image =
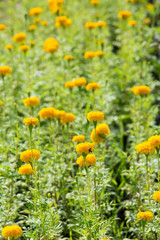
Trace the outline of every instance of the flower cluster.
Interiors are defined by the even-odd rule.
[[[13,225],[11,226],[7,226],[2,229],[2,236],[6,239],[17,239],[17,238],[22,236],[23,231],[22,231],[21,227],[20,227],[17,225]]]
[[[148,86],[142,85],[143,86],[132,87],[131,90],[135,95],[141,95],[141,96],[145,95],[149,95],[151,91],[151,90]]]
[[[155,148],[151,146],[149,142],[147,141],[144,142],[139,144],[134,148],[136,149],[138,154],[143,154],[148,155],[150,153],[154,153],[155,152]]]
[[[119,19],[129,19],[127,18],[131,17],[131,12],[129,11],[120,11],[118,14]]]
[[[100,28],[108,26],[106,25],[108,24],[104,21],[100,21],[96,22],[89,22],[85,23],[85,28],[88,29],[94,29],[98,27]]]
[[[57,51],[59,47],[59,44],[57,40],[53,38],[48,38],[44,43],[44,49],[47,53],[51,53]]]
[[[81,167],[85,167],[87,163],[88,168],[90,166],[92,166],[96,164],[96,157],[92,154],[91,153],[87,155],[84,161],[84,157],[82,156],[81,156],[78,158],[77,159],[76,163]]]
[[[88,154],[88,153],[93,151],[95,144],[94,143],[86,142],[84,143],[79,143],[76,148],[76,151],[80,154],[84,154],[82,153],[87,154]]]
[[[97,143],[104,142],[106,136],[109,134],[110,130],[108,125],[104,123],[97,125],[95,130],[94,128],[91,133],[91,139],[92,141]]]
[[[23,123],[27,126],[34,126],[38,124],[39,122],[40,121],[36,118],[25,118],[23,121]]]
[[[137,219],[142,219],[144,221],[149,221],[153,220],[153,213],[151,211],[148,211],[144,212],[139,212],[137,215]]]
[[[22,165],[19,169],[18,173],[22,175],[29,175],[33,173],[33,170],[31,165],[29,164],[25,165]]]
[[[104,119],[104,114],[102,112],[98,111],[97,112],[91,111],[93,112],[89,112],[87,115],[87,118],[89,122],[91,121],[98,122],[102,122]]]
[[[68,18],[65,16],[59,16],[61,17],[57,17],[56,19],[55,26],[58,28],[63,27],[66,28],[64,27],[68,27],[72,24],[72,20]]]
[[[78,143],[86,141],[85,140],[85,136],[83,135],[76,135],[78,136],[74,136],[72,139],[73,142],[77,142]]]
[[[55,14],[56,13],[61,11],[62,9],[63,3],[64,5],[64,0],[49,0],[48,4],[49,4],[50,11]]]
[[[28,150],[21,152],[20,157],[20,159],[24,162],[28,163],[34,161],[32,160],[36,160],[37,161],[40,157],[40,152],[38,150],[32,149],[28,149]]]
[[[25,99],[24,100],[24,105],[27,107],[34,107],[39,105],[40,101],[38,97],[29,97]]]

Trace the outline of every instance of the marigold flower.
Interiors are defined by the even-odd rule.
[[[0,31],[2,31],[6,29],[6,25],[4,24],[0,24]]]
[[[154,9],[154,5],[150,3],[148,3],[146,7],[147,10],[151,10]]]
[[[131,12],[127,11],[120,11],[118,14],[119,19],[129,19],[127,18],[131,17]]]
[[[148,141],[151,147],[156,148],[160,148],[160,135],[155,135],[151,137],[148,139]]]
[[[79,143],[76,148],[76,151],[80,154],[84,154],[82,153],[87,154],[88,154],[88,153],[93,151],[94,149],[95,143],[86,142],[84,143]]]
[[[99,0],[91,0],[90,3],[92,5],[99,5]]]
[[[44,109],[40,110],[39,115],[41,119],[45,119],[54,118],[56,115],[56,109],[52,107],[48,107],[50,108],[42,108]]]
[[[55,25],[57,28],[62,27],[69,27],[72,23],[71,19],[70,19],[65,16],[59,16],[61,17],[56,17],[56,20]]]
[[[27,52],[30,48],[31,47],[27,45],[23,45],[19,47],[20,50],[24,52]]]
[[[96,51],[95,54],[96,56],[100,56],[100,57],[106,54],[105,53],[104,51],[103,51]]]
[[[22,231],[21,227],[20,227],[17,225],[13,225],[11,226],[7,226],[2,229],[2,236],[6,239],[17,239],[17,238],[22,236],[23,231]]]
[[[44,46],[44,50],[48,53],[54,52],[58,50],[59,46],[59,44],[57,40],[53,38],[49,38],[45,41]]]
[[[2,101],[0,99],[0,108],[2,105]]]
[[[31,165],[29,164],[25,165],[21,165],[23,166],[19,167],[19,171],[17,172],[22,175],[29,175],[33,173],[33,170]]]
[[[88,51],[84,53],[84,58],[89,59],[91,59],[95,57],[96,55],[97,54],[93,51]]]
[[[63,58],[65,59],[69,61],[69,60],[73,60],[75,58],[71,55],[67,55]]]
[[[98,45],[104,45],[105,44],[105,40],[100,40],[102,41],[98,41]]]
[[[74,79],[73,84],[74,82],[74,86],[81,87],[81,86],[85,86],[87,83],[86,79],[82,77],[83,78],[80,78]]]
[[[28,28],[29,31],[35,31],[37,27],[36,25],[30,25]]]
[[[127,0],[127,2],[131,2],[136,3],[134,2],[139,2],[141,0]]]
[[[104,123],[100,124],[96,126],[96,130],[94,129],[92,130],[91,135],[91,140],[94,142],[99,143],[104,141],[105,140],[104,137],[105,137],[109,134],[110,130],[108,125]],[[95,135],[96,132],[96,137]]]
[[[85,23],[85,28],[88,29],[95,29],[97,26],[97,24],[93,22],[89,22]]]
[[[72,142],[77,142],[78,143],[86,141],[85,140],[85,136],[83,135],[77,135],[72,138]]]
[[[38,118],[25,118],[23,121],[24,124],[29,127],[30,126],[34,126],[38,124],[39,122]]]
[[[143,86],[132,87],[131,90],[135,95],[142,95],[140,96],[145,95],[149,95],[151,91],[151,90],[148,86],[142,85]]]
[[[137,215],[137,219],[142,219],[144,221],[149,221],[153,220],[153,213],[149,211],[145,211],[147,212],[139,212]]]
[[[12,69],[8,66],[0,66],[0,76],[4,76],[10,74],[11,70]]]
[[[75,85],[74,81],[69,81],[65,83],[65,87],[67,88],[71,88],[71,89],[76,86]]]
[[[100,21],[96,23],[97,27],[102,28],[102,27],[106,27],[107,25],[108,24],[104,21]]]
[[[34,18],[33,21],[33,23],[40,23],[41,21],[41,19],[39,18]]]
[[[32,149],[28,149],[28,150],[21,152],[20,157],[20,159],[24,162],[28,163],[34,161],[32,160],[36,160],[37,161],[40,157],[40,152],[38,150]]]
[[[24,33],[18,33],[14,35],[13,40],[16,42],[21,43],[25,41],[26,39],[26,34]]]
[[[148,24],[152,21],[151,20],[150,18],[146,18],[145,20],[144,18],[144,24]]]
[[[12,50],[13,48],[13,46],[11,45],[6,45],[5,48],[7,50]]]
[[[34,7],[36,8],[31,8],[29,11],[29,15],[31,16],[40,15],[42,12],[43,11],[42,8],[38,7]]]
[[[154,191],[153,198],[154,200],[159,202],[160,204],[160,191],[156,191],[155,193]]]
[[[41,25],[44,26],[48,26],[49,24],[49,22],[45,20],[43,20],[42,22],[41,20]]]
[[[56,13],[61,10],[62,10],[62,5],[63,7],[64,1],[62,0],[49,0],[48,4],[49,4],[50,11],[55,14]]]
[[[133,26],[134,26],[138,23],[137,22],[136,20],[132,20],[128,22],[128,25]]]
[[[58,110],[56,109],[55,113],[55,117],[59,119],[60,119],[65,116],[66,112],[62,110]]]
[[[88,167],[92,165],[92,166],[96,164],[96,157],[92,154],[91,153],[87,155],[85,161],[84,158],[85,157],[81,156],[77,159],[76,163],[79,164],[80,167],[85,167],[87,162],[87,165]],[[85,162],[86,159],[86,163]]]
[[[32,46],[33,46],[37,43],[35,41],[31,41],[28,43]]]
[[[87,91],[92,90],[94,90],[100,88],[100,85],[98,83],[94,82],[92,83],[88,83],[86,87],[86,89]]]
[[[27,107],[31,107],[38,106],[40,102],[39,98],[37,97],[29,97],[25,99],[24,100],[24,105]]]
[[[75,121],[75,117],[74,114],[70,113],[66,113],[65,115],[61,117],[61,124],[63,124],[73,122]]]
[[[87,116],[88,121],[92,121],[91,120],[95,122],[102,122],[104,119],[104,114],[102,112],[98,111],[96,112],[92,111],[88,113]]]
[[[138,154],[143,154],[148,155],[150,153],[154,153],[155,152],[155,148],[151,146],[149,142],[147,141],[144,142],[139,144],[134,148],[136,149]]]

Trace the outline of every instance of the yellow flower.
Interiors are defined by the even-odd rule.
[[[38,7],[34,7],[36,8],[31,8],[29,11],[29,15],[31,16],[40,15],[42,12],[42,8]]]
[[[137,21],[136,20],[132,20],[127,23],[131,26],[135,26],[137,23]]]
[[[102,122],[104,119],[104,114],[102,112],[98,111],[96,112],[92,111],[88,113],[87,116],[88,121],[92,121],[91,120],[95,122]]]
[[[150,18],[146,18],[145,20],[144,18],[144,24],[148,24],[152,21],[151,20]]]
[[[105,53],[104,51],[103,51],[96,51],[95,54],[96,56],[100,56],[100,57],[106,54]]]
[[[77,159],[76,163],[79,164],[80,167],[85,167],[87,162],[87,166],[89,166],[87,167],[92,166],[96,164],[96,157],[92,154],[91,153],[87,155],[85,161],[84,158],[85,157],[81,156]],[[85,162],[86,159],[86,163]]]
[[[144,221],[149,221],[153,220],[153,213],[149,211],[145,211],[147,212],[139,212],[137,215],[137,219],[142,219]]]
[[[155,193],[154,191],[153,198],[154,200],[159,202],[160,204],[160,191],[156,191]]]
[[[4,75],[10,74],[11,70],[12,69],[8,66],[0,66],[0,76],[6,76]]]
[[[0,108],[2,105],[2,101],[0,99]]]
[[[148,139],[148,141],[151,147],[156,148],[160,148],[160,135],[155,135],[151,137]]]
[[[61,10],[62,10],[62,5],[63,7],[64,1],[62,0],[49,0],[48,4],[49,4],[50,11],[55,14],[56,13]]]
[[[37,27],[36,25],[30,25],[28,28],[29,31],[35,31]]]
[[[2,236],[6,239],[17,239],[19,236],[20,238],[23,232],[21,228],[22,227],[20,227],[17,225],[13,225],[11,226],[7,226],[2,229]]]
[[[85,51],[84,58],[89,59],[91,59],[95,57],[96,55],[97,54],[93,51],[87,51],[86,53]]]
[[[90,3],[92,5],[99,5],[99,0],[91,0]]]
[[[28,149],[28,150],[21,152],[20,157],[20,159],[24,162],[28,163],[34,161],[32,160],[36,160],[37,161],[40,157],[40,152],[38,150],[32,149]]]
[[[61,17],[56,17],[56,20],[55,25],[57,28],[62,27],[69,27],[72,23],[71,19],[70,19],[65,16],[59,16]]]
[[[19,169],[18,173],[22,175],[29,175],[33,173],[33,170],[31,165],[29,164],[25,165],[22,165]]]
[[[24,105],[27,107],[31,107],[38,106],[40,102],[39,98],[37,97],[29,97],[25,99],[24,100]]]
[[[88,154],[88,153],[93,151],[94,149],[95,143],[86,142],[84,143],[79,143],[76,148],[76,151],[80,154],[84,154],[82,153],[87,154]]]
[[[48,21],[44,20],[42,22],[41,20],[41,25],[44,26],[48,26],[49,25]]]
[[[98,83],[94,82],[92,83],[88,83],[86,87],[86,89],[87,91],[92,90],[94,90],[100,88],[100,85]]]
[[[99,28],[103,27],[106,27],[107,25],[108,24],[104,21],[100,21],[96,23],[97,27],[101,27]]]
[[[151,91],[151,90],[148,86],[142,85],[143,86],[132,87],[131,90],[135,95],[142,95],[140,96],[145,95],[149,95]]]
[[[74,79],[73,84],[74,82],[74,86],[81,87],[81,86],[85,86],[87,83],[86,79],[82,77],[83,78],[80,78]]]
[[[60,119],[65,116],[66,112],[62,110],[56,110],[55,113],[55,117],[59,119]]]
[[[155,152],[155,148],[151,146],[149,142],[147,141],[144,142],[139,144],[134,148],[136,149],[138,154],[143,154],[148,155],[150,153],[154,153]]]
[[[89,22],[85,23],[85,28],[88,29],[95,29],[97,26],[97,24],[93,22]]]
[[[42,108],[44,109],[40,110],[39,115],[41,119],[45,119],[54,118],[56,115],[56,109],[52,107],[48,107],[50,108]]]
[[[44,46],[44,50],[48,53],[54,52],[58,50],[59,46],[59,44],[57,40],[53,38],[49,38],[45,41]]]
[[[75,58],[71,55],[66,55],[64,58],[64,59],[69,60],[73,60]]]
[[[31,41],[28,43],[32,46],[33,46],[37,43],[35,41]]]
[[[65,87],[68,88],[73,88],[75,86],[74,81],[69,81],[65,83]]]
[[[127,11],[120,11],[118,14],[119,19],[129,19],[127,18],[131,17],[131,12]]]
[[[102,41],[98,41],[98,45],[104,45],[105,44],[105,40],[100,40]]]
[[[86,141],[85,140],[85,136],[83,135],[76,135],[78,136],[74,136],[72,139],[72,142],[77,142],[78,143]]]
[[[33,23],[37,23],[41,22],[41,19],[39,18],[34,18],[33,21]]]
[[[148,3],[146,7],[147,10],[151,10],[154,9],[154,5],[150,3]]]
[[[96,130],[95,132],[95,129],[92,130],[91,135],[91,140],[94,142],[99,143],[104,141],[104,139],[105,141],[104,136],[107,136],[109,134],[110,130],[108,125],[104,123],[97,125]],[[95,137],[95,133],[96,131],[96,135]]]
[[[18,33],[14,35],[13,40],[16,42],[21,43],[25,41],[26,39],[26,34],[24,33]]]
[[[63,124],[73,122],[75,121],[75,117],[74,114],[70,113],[66,113],[65,115],[61,117],[61,124]]]
[[[128,2],[139,2],[141,0],[125,0]]]
[[[19,47],[20,50],[24,52],[27,52],[30,48],[31,47],[27,45],[23,45]]]
[[[30,126],[34,126],[38,124],[39,122],[38,118],[25,118],[23,121],[24,124],[29,127]]]
[[[13,46],[11,45],[6,45],[5,48],[7,50],[12,50],[13,48]]]
[[[2,31],[6,29],[6,25],[4,24],[0,24],[0,31]]]

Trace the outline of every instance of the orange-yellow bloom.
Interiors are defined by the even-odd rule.
[[[38,118],[25,118],[23,121],[24,124],[29,127],[30,126],[36,126],[39,122]]]
[[[160,148],[160,135],[155,135],[151,137],[148,139],[148,141],[151,147],[156,148]]]
[[[96,55],[97,54],[93,51],[88,51],[84,53],[84,58],[89,59],[91,59],[95,57]]]
[[[90,3],[90,4],[94,6],[99,5],[99,0],[91,0]]]
[[[91,136],[91,140],[94,142],[99,143],[104,141],[106,136],[109,134],[110,130],[108,125],[104,123],[100,124],[96,126],[96,131],[94,128],[92,131]]]
[[[74,81],[69,81],[65,83],[65,87],[68,88],[73,89],[71,88],[75,87]]]
[[[92,111],[88,113],[87,116],[88,121],[92,121],[91,120],[95,122],[102,122],[104,119],[104,114],[102,112],[98,111],[96,112]]]
[[[25,41],[26,39],[26,34],[24,33],[18,33],[14,35],[13,40],[16,42],[21,43]]]
[[[131,12],[127,11],[120,11],[118,14],[119,19],[129,19],[127,18],[131,17]]]
[[[85,86],[87,83],[86,79],[82,77],[83,78],[80,78],[74,79],[73,84],[74,82],[74,86],[81,87],[81,86]]]
[[[29,15],[31,16],[40,15],[42,12],[42,8],[38,7],[34,7],[36,8],[31,8],[29,11]]]
[[[135,95],[141,95],[141,96],[145,95],[149,95],[151,91],[151,90],[148,86],[142,85],[143,86],[132,87],[131,90]]]
[[[27,52],[30,48],[31,47],[27,45],[23,45],[18,48],[23,52]]]
[[[49,22],[45,20],[43,20],[42,22],[41,20],[41,25],[44,26],[48,26],[49,24]]]
[[[25,165],[21,165],[23,166],[19,167],[19,171],[17,172],[22,175],[29,175],[33,173],[33,170],[31,165],[29,164]]]
[[[44,109],[40,110],[39,115],[41,119],[45,119],[54,118],[56,115],[56,109],[52,107],[48,107],[50,108],[42,108]]]
[[[61,11],[64,3],[64,0],[49,0],[48,4],[49,4],[50,11],[55,14],[56,13],[59,11]]]
[[[10,52],[13,48],[13,46],[11,45],[6,45],[5,48],[6,50],[10,50]]]
[[[147,212],[139,212],[137,215],[137,219],[142,219],[144,221],[149,221],[153,220],[153,213],[149,211],[145,211]]]
[[[70,19],[65,16],[59,16],[61,17],[56,17],[56,20],[55,25],[57,28],[62,27],[69,27],[72,23],[71,19]]]
[[[30,25],[28,28],[29,31],[35,31],[37,27],[36,25]]]
[[[33,161],[36,160],[37,161],[40,157],[40,152],[38,150],[32,149],[28,149],[28,150],[21,152],[20,157],[20,159],[24,162],[28,163]]]
[[[88,29],[95,29],[97,26],[97,24],[93,22],[89,22],[85,23],[85,28]]]
[[[17,225],[13,225],[11,226],[7,226],[2,229],[2,236],[6,239],[11,239],[9,240],[13,239],[17,239],[17,238],[22,236],[23,231],[22,231],[21,227],[20,227]]]
[[[51,53],[57,51],[59,47],[59,44],[57,40],[53,38],[49,38],[45,41],[44,45],[44,49],[47,53]]]
[[[74,114],[70,113],[66,113],[65,115],[61,117],[61,124],[63,124],[73,122],[75,121],[75,117]]]
[[[75,58],[71,55],[67,55],[63,58],[69,61],[74,59]]]
[[[85,167],[87,163],[88,168],[90,166],[92,166],[96,164],[96,157],[92,154],[91,153],[87,155],[84,161],[84,157],[82,156],[81,156],[77,159],[76,163],[79,164],[80,167]],[[86,164],[85,162],[86,159]]]
[[[136,20],[132,20],[127,23],[131,26],[135,26],[137,23],[137,21]]]
[[[11,70],[12,69],[8,66],[0,66],[0,76],[4,76],[10,74]]]
[[[155,193],[154,191],[153,198],[154,200],[159,202],[160,204],[160,191],[156,191]]]
[[[96,26],[100,28],[108,26],[106,25],[108,24],[104,21],[98,21],[96,24]]]
[[[94,143],[86,142],[84,143],[79,143],[76,148],[76,151],[80,154],[84,154],[82,153],[87,154],[88,154],[88,153],[93,151],[94,149],[95,144]]]
[[[0,31],[2,31],[6,29],[6,25],[4,24],[0,24]]]
[[[39,105],[40,101],[38,97],[29,97],[25,99],[24,100],[24,105],[27,107],[34,107]]]
[[[78,143],[86,141],[85,140],[85,136],[83,135],[77,135],[72,138],[72,142],[77,142]]]
[[[86,89],[87,91],[92,90],[94,90],[100,88],[100,85],[98,83],[94,82],[92,83],[88,83],[86,87]]]
[[[148,155],[150,153],[154,153],[155,152],[155,148],[151,146],[149,142],[147,141],[144,142],[139,144],[134,148],[136,149],[138,154],[143,154]]]

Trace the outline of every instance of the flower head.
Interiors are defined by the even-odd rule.
[[[148,141],[151,147],[156,148],[160,148],[160,135],[155,135],[151,137],[148,139]]]
[[[88,153],[93,151],[94,149],[95,144],[93,143],[87,142],[83,142],[85,143],[79,143],[76,148],[76,151],[80,154],[84,154],[82,153],[87,154],[88,154]]]
[[[22,227],[20,227],[17,225],[13,225],[11,226],[7,226],[2,229],[2,236],[6,239],[17,239],[19,236],[20,238],[23,232],[21,228]]]
[[[11,45],[6,45],[5,48],[6,50],[10,50],[10,52],[13,48],[13,46]]]
[[[100,88],[100,85],[98,83],[94,82],[92,83],[88,83],[86,87],[86,89],[87,91],[92,90],[94,90]]]
[[[52,107],[48,107],[50,108],[42,108],[44,109],[40,110],[39,115],[41,119],[45,119],[54,118],[56,115],[56,109]]]
[[[159,202],[160,204],[160,191],[156,191],[155,193],[154,191],[153,198],[154,200]]]
[[[42,12],[42,8],[38,7],[34,7],[36,8],[31,8],[29,11],[29,15],[31,16],[40,15]]]
[[[103,51],[96,51],[95,54],[96,56],[100,56],[100,57],[106,54],[105,53],[104,51]]]
[[[49,0],[48,4],[49,4],[50,11],[55,14],[56,13],[61,10],[62,10],[62,7],[64,3],[64,0]]]
[[[25,165],[21,165],[23,166],[19,167],[18,173],[22,175],[29,175],[33,173],[33,170],[31,165],[29,164]]]
[[[0,99],[0,108],[2,105],[2,101]]]
[[[98,25],[96,26],[100,28],[108,26],[106,25],[108,24],[104,21],[99,21],[95,24]]]
[[[32,149],[28,149],[28,150],[21,152],[20,157],[20,159],[24,162],[28,163],[34,161],[32,160],[36,160],[37,161],[40,157],[40,152],[38,150]]]
[[[142,219],[144,221],[149,221],[153,220],[153,213],[149,211],[145,211],[147,212],[139,212],[137,215],[137,219]]]
[[[80,167],[85,167],[87,162],[87,166],[89,166],[87,167],[92,166],[96,164],[96,157],[92,154],[91,153],[87,155],[85,161],[84,158],[85,157],[81,156],[77,159],[76,163],[79,164]],[[86,159],[86,163],[85,162]]]
[[[94,6],[99,5],[99,0],[91,0],[90,3],[90,4]]]
[[[151,146],[149,142],[147,141],[144,142],[139,144],[134,148],[136,149],[138,154],[143,154],[148,155],[150,153],[154,153],[155,152],[155,148]]]
[[[35,31],[37,27],[36,25],[30,25],[28,28],[29,31]]]
[[[31,47],[27,45],[23,45],[18,48],[23,52],[27,52],[30,48]]]
[[[88,51],[84,53],[84,58],[88,59],[92,59],[92,58],[96,57],[96,53],[93,51]]]
[[[8,66],[0,66],[0,76],[4,76],[10,74],[11,70],[12,69]]]
[[[72,24],[72,23],[71,19],[70,19],[65,16],[59,16],[61,17],[56,17],[56,20],[55,25],[57,28],[61,27],[65,27],[63,28],[68,27]]]
[[[69,61],[74,59],[75,58],[71,55],[66,55],[64,58],[64,59]]]
[[[110,130],[108,125],[104,123],[97,125],[96,129],[97,130],[93,129],[91,135],[91,140],[94,142],[99,143],[104,141],[105,140],[104,136],[105,137],[109,134]]]
[[[73,89],[71,88],[75,87],[74,81],[69,81],[65,83],[65,87],[68,88]]]
[[[77,135],[72,138],[72,142],[77,142],[78,143],[86,141],[85,140],[85,136],[83,135]]]
[[[35,41],[30,41],[29,43],[32,47],[37,43]]]
[[[85,23],[85,28],[88,29],[95,29],[97,26],[97,24],[93,22],[89,22]]]
[[[42,20],[44,21],[41,21],[41,26],[48,26],[49,24],[50,23],[46,20]]]
[[[6,25],[4,24],[0,24],[0,31],[2,31],[6,29]]]
[[[148,86],[142,85],[143,86],[132,87],[131,90],[135,95],[141,95],[141,96],[145,95],[149,95],[151,91],[151,90]]]
[[[39,122],[38,118],[25,118],[23,121],[24,124],[29,127],[30,126],[34,126],[38,124]]]
[[[120,11],[118,14],[119,19],[127,19],[131,16],[131,12],[127,11]]]
[[[127,23],[131,26],[135,26],[137,23],[137,21],[136,20],[132,20]]]
[[[80,78],[74,79],[73,84],[74,82],[74,86],[81,87],[81,86],[85,86],[87,83],[86,79],[82,77],[83,78]]]
[[[59,44],[57,40],[53,38],[49,38],[45,41],[44,46],[44,50],[48,53],[54,52],[58,50],[59,46]]]
[[[24,33],[18,33],[14,35],[13,40],[16,42],[21,43],[25,41],[26,39],[26,34]]]
[[[56,109],[55,113],[55,117],[58,119],[60,119],[64,117],[66,113],[66,112],[62,110],[58,110]]]
[[[34,107],[39,105],[40,101],[38,97],[29,97],[25,99],[24,100],[24,105],[27,107]]]
[[[88,121],[92,121],[91,120],[95,122],[102,122],[104,119],[104,114],[103,113],[99,111],[95,112],[91,111],[93,112],[89,112],[87,115],[87,117]]]
[[[74,114],[70,113],[66,113],[65,115],[61,117],[61,124],[63,124],[73,122],[75,121],[75,117]]]
[[[150,18],[145,18],[143,22],[145,23],[143,24],[148,24],[152,21],[151,20]]]
[[[33,21],[34,24],[42,22],[41,21],[41,19],[39,18],[34,18]]]

